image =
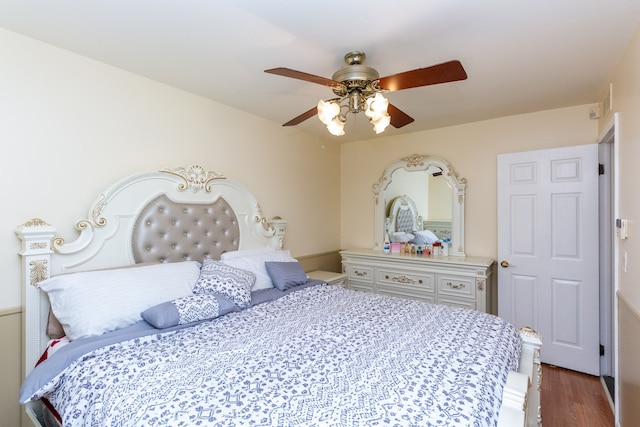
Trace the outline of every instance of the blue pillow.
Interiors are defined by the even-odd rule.
[[[216,318],[235,310],[235,304],[230,300],[221,295],[213,294],[200,294],[187,296],[153,306],[141,313],[143,319],[156,328],[161,329],[192,322]]]
[[[297,286],[301,285],[307,282],[308,278],[301,265],[299,262],[282,262],[268,261],[264,264],[273,284],[276,288],[282,291]]]

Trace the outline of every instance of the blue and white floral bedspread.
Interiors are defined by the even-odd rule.
[[[33,397],[46,396],[63,416],[64,426],[438,426],[496,426],[503,387],[509,370],[517,369],[520,339],[515,329],[497,317],[474,311],[392,298],[322,284],[295,292],[280,299],[185,329],[138,338],[93,351],[72,363]]]

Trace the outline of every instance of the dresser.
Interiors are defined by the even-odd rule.
[[[429,302],[464,307],[497,314],[497,300],[495,262],[492,258],[463,256],[435,257],[389,253],[373,249],[351,249],[341,251],[343,271],[346,276],[346,284],[349,289],[371,292],[405,298],[421,300]]]

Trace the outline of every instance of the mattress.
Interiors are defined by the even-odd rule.
[[[90,341],[81,339],[66,346],[37,367],[22,385],[21,403],[46,397],[61,415],[64,426],[367,426],[386,425],[407,426],[495,426],[508,371],[517,370],[522,340],[511,325],[495,316],[472,310],[359,292],[320,283],[266,299],[253,306],[212,320],[157,331],[144,322]]]

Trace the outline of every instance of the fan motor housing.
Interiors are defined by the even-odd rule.
[[[379,73],[373,68],[363,65],[366,58],[365,52],[356,51],[347,53],[344,57],[344,61],[349,65],[341,68],[332,75],[332,80],[343,83],[344,88],[334,88],[334,93],[342,96],[346,95],[345,90],[348,93],[354,90],[366,91],[370,83],[379,79]]]
[[[373,81],[379,79],[379,73],[374,69],[370,67],[360,64],[348,65],[350,66],[343,67],[337,71],[333,74],[332,79],[333,80],[341,82],[352,81],[357,81],[368,82]]]

